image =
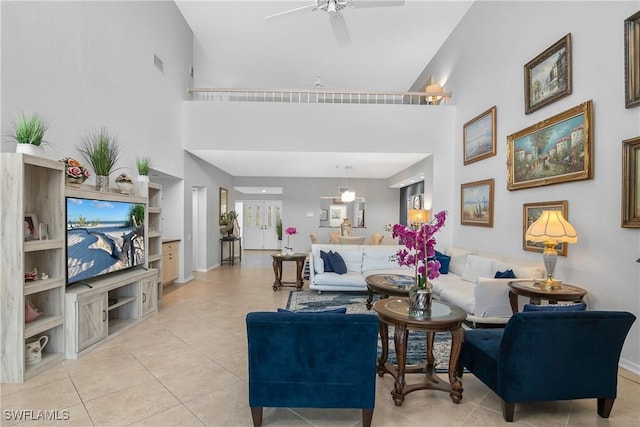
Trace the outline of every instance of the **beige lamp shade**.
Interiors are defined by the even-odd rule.
[[[534,242],[552,242],[559,243],[563,242],[572,243],[577,243],[578,237],[576,230],[563,216],[560,210],[544,210],[539,218],[533,223],[529,227],[526,232],[526,240]]]
[[[431,213],[429,210],[421,209],[408,209],[408,224],[423,224],[429,222],[431,218]]]

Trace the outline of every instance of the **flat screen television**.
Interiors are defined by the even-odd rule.
[[[103,275],[144,265],[146,249],[144,243],[144,205],[135,203],[84,198],[66,197],[66,231],[67,285],[91,279]]]

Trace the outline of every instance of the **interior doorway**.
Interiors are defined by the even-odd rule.
[[[278,220],[282,218],[282,200],[251,200],[243,202],[243,220],[242,224],[243,234],[243,247],[246,249],[271,250],[279,250],[276,228]]]

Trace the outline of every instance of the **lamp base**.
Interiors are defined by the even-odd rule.
[[[558,290],[562,288],[562,281],[553,279],[551,278],[546,278],[548,279],[536,280],[534,281],[534,285],[544,290]]]

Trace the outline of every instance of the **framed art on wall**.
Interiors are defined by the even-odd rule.
[[[630,108],[640,105],[640,11],[639,11],[624,21],[624,35],[625,57],[625,107]]]
[[[539,218],[543,210],[560,210],[564,218],[568,220],[568,203],[565,199],[564,201],[539,202],[523,204],[523,215],[522,234],[523,250],[542,253],[544,250],[544,244],[541,242],[534,242],[526,240],[526,232],[529,226]],[[566,256],[568,244],[563,242],[556,245],[555,249],[560,256]]]
[[[528,114],[570,94],[572,90],[571,55],[571,35],[570,32],[524,66],[525,114]]]
[[[219,187],[219,225],[226,225],[225,217],[228,210],[228,190],[225,188]]]
[[[496,155],[496,105],[464,124],[463,129],[463,143],[464,165],[478,161]]]
[[[622,227],[627,228],[640,228],[640,177],[639,173],[640,169],[640,137],[636,137],[628,140],[623,141],[622,154]]]
[[[515,190],[593,178],[593,154],[592,118],[593,104],[591,100],[513,134],[507,137],[508,147],[507,161],[508,167],[508,190]]]
[[[494,195],[494,179],[489,179],[461,184],[461,225],[469,225],[489,227],[493,227]]]

